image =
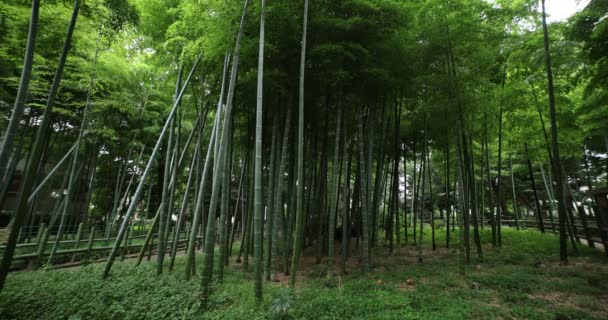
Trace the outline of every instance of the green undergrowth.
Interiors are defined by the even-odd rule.
[[[430,230],[425,230],[423,263],[418,263],[418,249],[410,243],[391,253],[384,244],[375,249],[372,274],[362,275],[357,255],[351,258],[345,274],[327,278],[325,264],[315,265],[313,259],[303,258],[303,267],[295,291],[288,289],[286,280],[264,284],[264,302],[260,305],[255,304],[252,274],[243,272],[242,265],[234,265],[226,269],[223,285],[215,285],[208,308],[201,308],[199,298],[200,280],[198,276],[190,281],[182,280],[184,257],[178,257],[174,271],[155,276],[155,262],[144,263],[138,267],[128,261],[115,263],[109,279],[100,279],[104,264],[92,264],[76,269],[14,273],[10,275],[0,297],[0,319],[315,319],[608,319],[608,259],[597,249],[579,248],[582,254],[571,258],[569,265],[563,266],[558,263],[558,239],[556,235],[527,231],[503,230],[503,248],[492,248],[489,242],[490,235],[487,229],[482,232],[484,255],[482,260],[477,258],[475,248],[471,252],[472,262],[466,268],[464,276],[459,273],[458,231],[453,236],[453,247],[445,250],[445,230],[441,229],[436,232],[438,250],[432,251],[430,244]],[[197,271],[202,266],[199,256]]]

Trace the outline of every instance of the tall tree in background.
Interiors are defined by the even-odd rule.
[[[338,201],[340,162],[340,138],[342,118],[342,108],[338,106],[337,124],[335,134],[336,135],[335,142],[335,146],[333,162],[331,194],[329,198],[331,202],[330,207],[328,238],[328,277],[332,277],[334,272],[334,239],[336,215]]]
[[[542,10],[542,21],[544,40],[544,51],[547,80],[551,127],[551,138],[553,154],[552,170],[555,177],[556,185],[556,196],[558,204],[559,233],[560,237],[560,260],[563,264],[568,262],[566,227],[566,211],[564,193],[564,187],[565,183],[562,168],[558,144],[557,127],[553,78],[548,30],[546,18],[545,0],[541,0]]]
[[[256,108],[255,153],[254,201],[254,267],[255,289],[255,296],[258,303],[262,302],[262,248],[263,242],[262,233],[263,221],[262,186],[262,156],[263,112],[263,85],[264,63],[264,49],[265,27],[265,0],[262,0],[260,23],[259,52],[258,59],[257,88]],[[268,175],[272,175],[271,171]]]
[[[299,101],[298,124],[297,178],[296,215],[295,239],[293,249],[293,255],[292,259],[290,285],[293,289],[295,285],[297,270],[302,243],[303,233],[303,195],[304,185],[303,187],[304,169],[304,85],[305,75],[306,49],[308,14],[309,0],[304,0],[304,9],[300,66]]]

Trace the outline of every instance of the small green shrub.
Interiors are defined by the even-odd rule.
[[[271,309],[271,313],[274,319],[289,319],[289,311],[293,308],[295,301],[292,291],[286,288],[282,288],[276,296],[272,298]]]

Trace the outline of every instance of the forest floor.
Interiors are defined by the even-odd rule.
[[[423,262],[419,264],[417,247],[408,244],[392,254],[383,246],[375,249],[371,275],[361,273],[358,256],[352,257],[347,265],[347,272],[330,280],[326,276],[326,259],[316,265],[313,250],[306,251],[302,261],[295,293],[287,288],[288,277],[279,276],[279,282],[264,283],[264,302],[257,307],[254,299],[252,273],[243,273],[243,266],[231,260],[231,266],[225,269],[223,286],[215,285],[208,309],[201,311],[199,299],[200,277],[187,281],[182,280],[184,257],[178,257],[173,272],[166,272],[160,276],[155,276],[155,263],[144,263],[137,268],[132,261],[116,262],[107,281],[100,279],[104,263],[91,264],[75,269],[11,273],[0,296],[0,319],[281,319],[580,319],[608,319],[608,259],[601,250],[579,247],[581,254],[571,258],[568,265],[561,265],[558,260],[558,237],[553,234],[542,234],[536,231],[517,231],[507,228],[503,229],[503,248],[492,248],[489,244],[490,234],[487,228],[482,232],[484,255],[483,260],[478,259],[474,247],[471,253],[472,260],[463,277],[459,272],[458,231],[453,236],[453,249],[445,249],[444,229],[437,230],[437,250],[433,251],[430,244],[430,230],[426,230],[423,251]],[[197,271],[202,266],[199,256]]]

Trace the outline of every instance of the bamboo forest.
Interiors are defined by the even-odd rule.
[[[608,319],[608,0],[1,0],[0,9],[0,319]]]

